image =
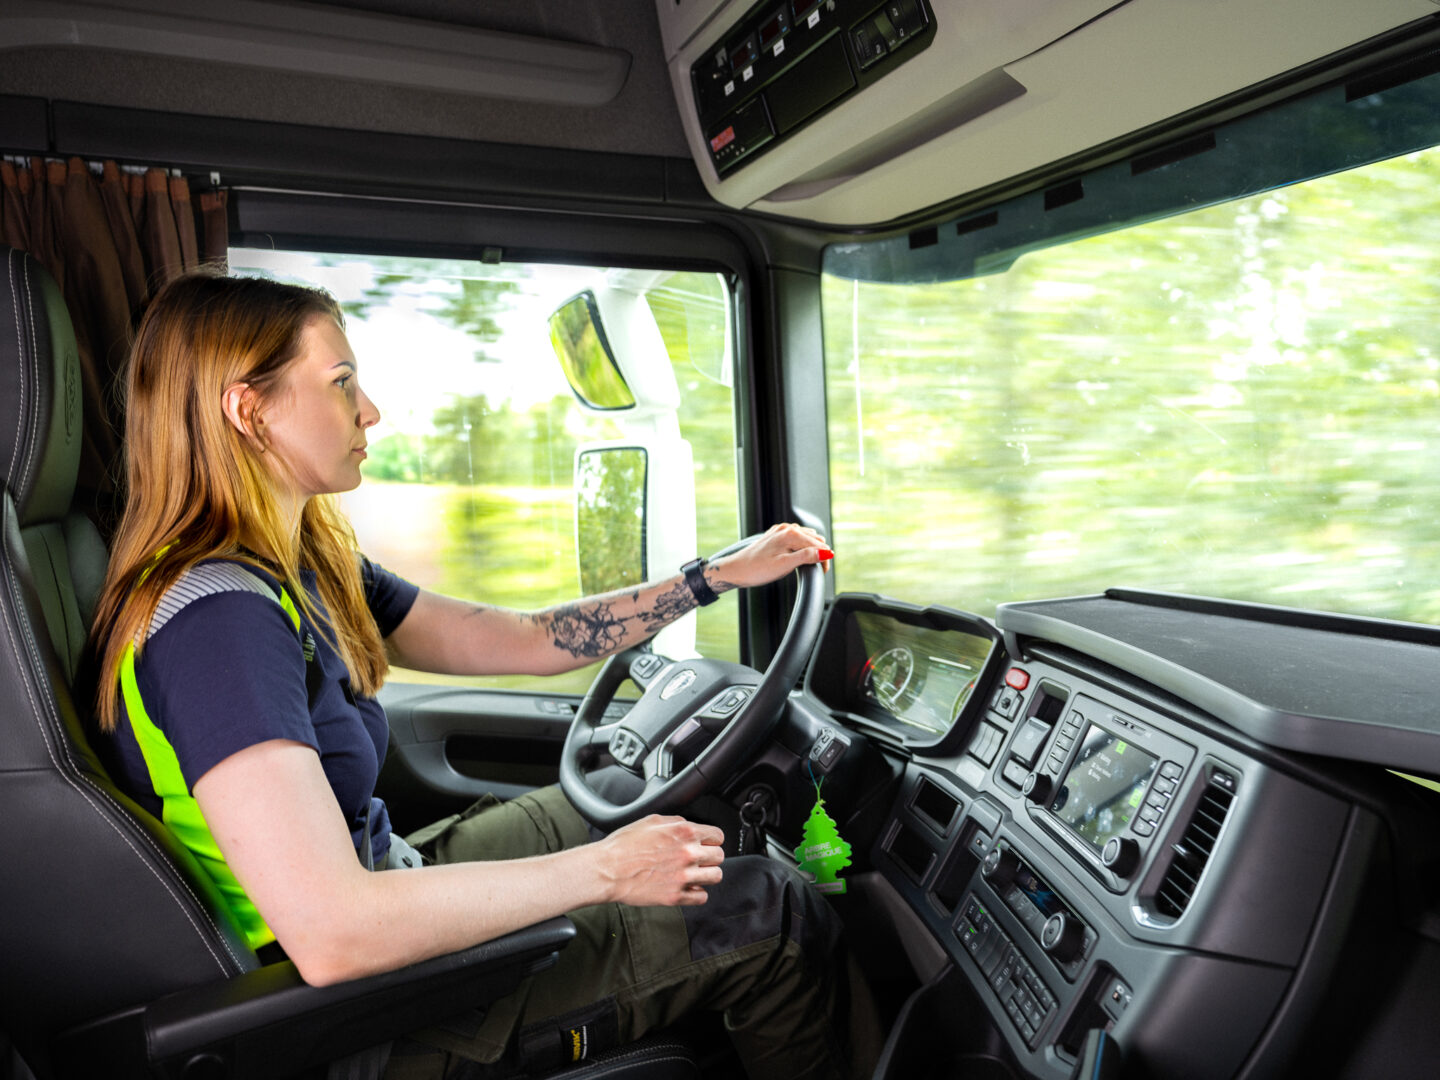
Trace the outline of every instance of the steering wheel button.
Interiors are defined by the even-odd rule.
[[[646,745],[642,739],[628,731],[622,729],[616,731],[610,742],[611,755],[621,764],[627,766],[633,766],[640,758],[646,750]]]

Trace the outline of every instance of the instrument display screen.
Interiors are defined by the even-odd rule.
[[[1122,833],[1139,811],[1158,764],[1157,758],[1096,724],[1091,723],[1080,748],[1051,805],[1051,810],[1077,834],[1098,850],[1103,849],[1108,840]]]

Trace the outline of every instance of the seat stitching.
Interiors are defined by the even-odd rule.
[[[29,679],[22,678],[22,682],[48,755],[55,770],[97,813],[120,837],[176,902],[182,913],[196,931],[202,943],[225,975],[230,975],[212,943],[206,939],[202,927],[197,923],[193,912],[188,910],[177,894],[172,883],[159,873],[155,867],[145,860],[132,839],[122,830],[116,822],[106,817],[83,787],[62,769],[46,731],[42,715],[41,703],[37,702]],[[26,631],[23,635],[27,647],[25,654],[34,664],[36,669],[42,668],[31,636]],[[235,962],[237,968],[243,967],[207,912],[206,917],[226,951]],[[16,594],[13,575],[6,575],[8,587],[17,612],[23,610],[21,598]],[[12,648],[21,656],[10,619],[0,619],[3,623]],[[44,710],[57,730],[61,727],[58,716],[53,711],[53,703],[46,697]],[[92,789],[118,811],[124,813],[123,809],[106,793],[91,785]],[[186,891],[203,913],[204,907],[188,884],[182,882]],[[164,855],[148,837],[146,839],[159,854]],[[66,753],[71,768],[76,768],[74,760]],[[22,631],[28,630],[24,621],[19,619]],[[0,550],[3,550],[3,540],[0,540]]]
[[[64,656],[60,658],[68,679],[73,680],[75,663],[71,651],[71,629],[68,611],[64,602],[64,593],[59,584],[61,577],[56,561],[56,553],[53,549],[51,538],[42,533],[39,537],[39,542],[43,548],[44,554],[49,566],[50,577],[55,583],[60,594],[59,615],[62,623]]]
[[[34,303],[34,294],[30,284],[29,261],[22,259],[21,264],[25,279],[22,294],[25,300],[25,310],[28,317],[30,336],[29,358],[33,367],[35,407],[29,411],[31,422],[25,461],[21,470],[25,477],[25,490],[30,490],[32,462],[38,465],[37,446],[42,420],[40,413],[41,402],[40,387],[40,363],[35,332]],[[22,374],[24,369],[22,356]]]
[[[20,308],[15,279],[14,262],[17,252],[12,248],[7,255],[7,276],[10,287],[13,309],[17,314],[15,325],[17,340],[17,368],[20,376],[19,395],[19,408],[16,419],[15,442],[8,474],[13,476],[19,456],[19,450],[25,414],[25,373],[23,360],[24,352],[21,324],[18,315]]]

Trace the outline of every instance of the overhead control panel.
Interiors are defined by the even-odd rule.
[[[695,109],[716,172],[723,177],[769,149],[858,90],[863,89],[922,51],[935,37],[934,17],[927,0],[892,0],[877,5],[873,0],[768,0],[751,10],[691,66]]]

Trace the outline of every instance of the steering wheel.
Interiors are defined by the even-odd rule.
[[[763,673],[737,663],[703,659],[677,661],[635,646],[609,658],[585,697],[567,735],[560,766],[560,783],[565,796],[588,821],[601,828],[613,829],[652,813],[672,812],[728,779],[768,737],[778,720],[789,693],[800,676],[821,627],[824,601],[820,566],[811,563],[797,568],[797,593],[790,620],[773,659]],[[628,804],[618,804],[593,789],[586,776],[605,756],[644,781],[643,790]],[[614,720],[605,714],[618,688],[628,676],[644,693],[624,717]],[[716,559],[749,545],[756,537],[747,538],[717,553]],[[714,737],[696,754],[707,733]]]

